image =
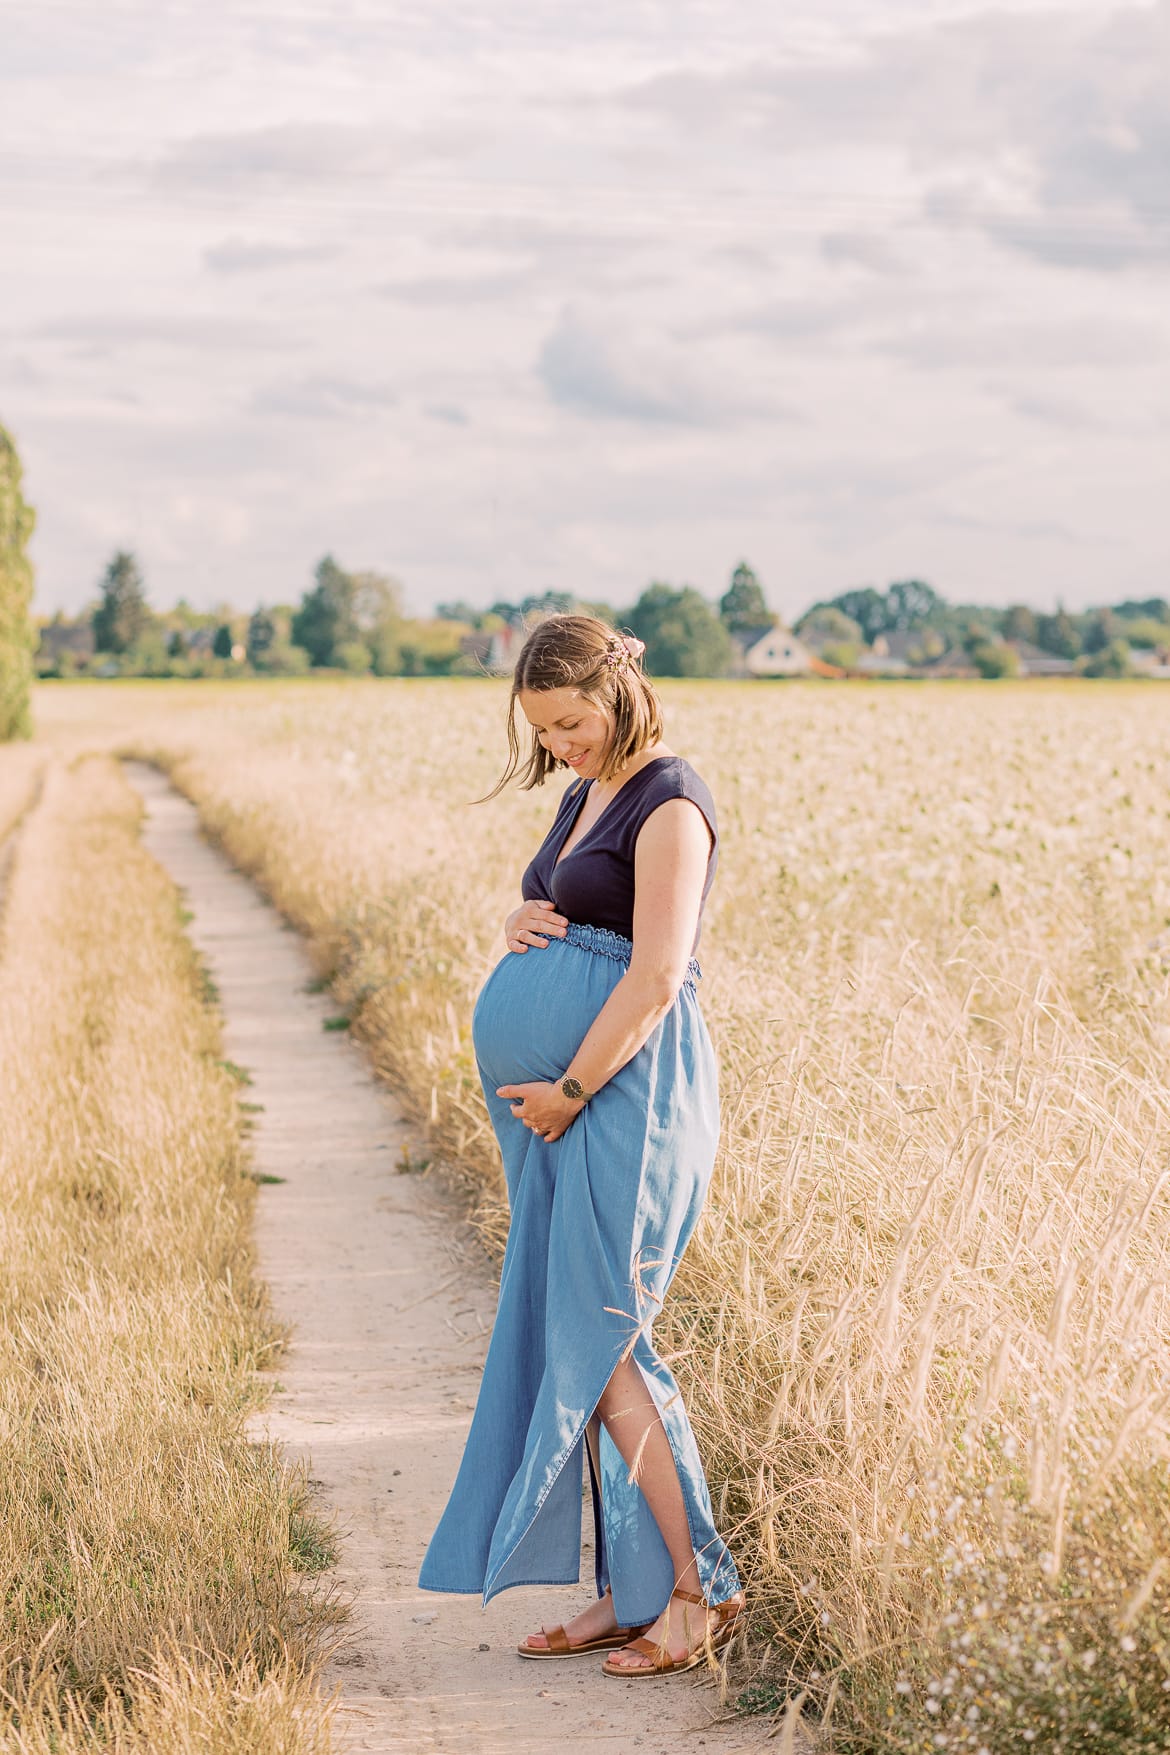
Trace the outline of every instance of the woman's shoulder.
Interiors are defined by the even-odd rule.
[[[655,758],[633,778],[641,782],[635,789],[630,799],[631,813],[640,825],[660,805],[670,800],[685,799],[695,804],[706,818],[714,836],[718,834],[714,801],[710,788],[687,759],[675,754]]]
[[[667,797],[684,797],[713,805],[713,797],[710,788],[691,763],[681,755],[671,754],[656,759],[648,765],[647,784],[650,789]]]

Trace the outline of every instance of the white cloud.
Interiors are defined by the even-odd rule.
[[[214,272],[228,274],[290,269],[304,265],[334,261],[342,252],[338,245],[288,244],[232,237],[204,251],[204,264]]]
[[[263,415],[288,415],[311,419],[364,417],[392,407],[398,402],[397,392],[389,385],[366,382],[355,382],[343,378],[318,376],[287,383],[269,385],[257,390],[250,404],[251,412]]]
[[[708,424],[717,418],[717,407],[707,388],[695,380],[694,372],[662,346],[613,336],[568,308],[541,346],[537,371],[554,403],[590,415],[656,423]]]
[[[152,178],[162,190],[184,192],[260,190],[289,186],[297,188],[347,179],[368,179],[393,174],[404,157],[399,141],[387,131],[346,125],[297,121],[254,129],[193,136],[168,147],[151,165]]]

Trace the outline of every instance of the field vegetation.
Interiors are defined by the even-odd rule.
[[[724,852],[701,947],[703,1003],[721,1054],[725,1128],[712,1198],[657,1334],[674,1356],[768,1656],[753,1698],[765,1707],[790,1699],[828,1725],[836,1748],[857,1752],[1161,1750],[1170,1713],[1170,1448],[1164,1366],[1170,1334],[1170,1105],[1164,1080],[1170,1037],[1170,697],[1138,684],[857,687],[678,684],[666,689],[670,739],[711,781],[721,812]],[[495,683],[393,682],[53,690],[41,694],[42,734],[63,755],[99,745],[132,749],[166,765],[224,846],[306,933],[354,1029],[467,1188],[490,1247],[505,1229],[500,1181],[470,1052],[469,1017],[527,859],[555,807],[556,788],[473,807],[501,767],[505,689]]]
[[[234,1749],[253,1755],[327,1755],[331,1732],[312,1672],[337,1616],[330,1592],[297,1571],[309,1531],[321,1542],[305,1480],[267,1444],[248,1442],[243,1420],[257,1398],[257,1373],[280,1342],[253,1271],[249,1229],[254,1189],[243,1149],[236,1079],[223,1061],[206,979],[188,947],[174,889],[138,843],[138,804],[113,760],[98,753],[48,761],[43,793],[19,830],[0,915],[0,1566],[4,1605],[0,1623],[0,1749],[19,1755],[74,1755],[104,1748],[139,1755]],[[31,777],[45,750],[0,749],[0,830],[28,802]]]

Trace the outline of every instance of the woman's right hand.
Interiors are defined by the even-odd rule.
[[[504,933],[508,951],[522,953],[530,946],[546,948],[550,937],[564,937],[568,921],[557,913],[553,902],[542,900],[526,900],[506,918]]]

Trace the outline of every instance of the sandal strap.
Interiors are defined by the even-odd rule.
[[[636,1652],[653,1660],[652,1668],[664,1671],[678,1667],[668,1652],[664,1654],[660,1644],[645,1637],[637,1637],[621,1649]],[[614,1665],[614,1668],[628,1667],[633,1670],[633,1666]]]
[[[705,1595],[693,1593],[676,1587],[671,1593],[672,1597],[703,1607],[709,1607]]]
[[[551,1629],[542,1629],[545,1635],[548,1650],[559,1656],[568,1655],[572,1649],[571,1644],[562,1625],[558,1624]]]

